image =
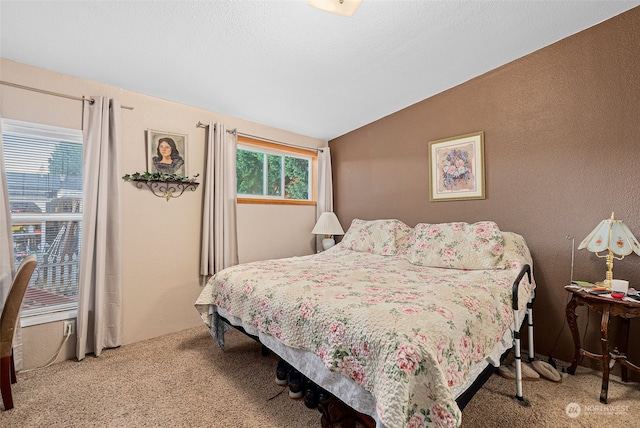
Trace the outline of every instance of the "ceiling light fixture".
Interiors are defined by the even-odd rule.
[[[308,0],[309,5],[328,12],[350,17],[355,11],[361,3],[361,0]]]

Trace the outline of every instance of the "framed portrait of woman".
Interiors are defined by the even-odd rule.
[[[186,157],[187,143],[187,135],[147,129],[147,170],[152,173],[176,174],[187,177]]]

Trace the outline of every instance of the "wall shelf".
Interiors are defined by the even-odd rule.
[[[169,181],[159,180],[134,179],[130,180],[136,187],[141,189],[146,187],[156,196],[165,198],[168,202],[171,198],[175,198],[179,197],[187,190],[195,191],[199,184],[198,182],[174,180],[167,180]]]

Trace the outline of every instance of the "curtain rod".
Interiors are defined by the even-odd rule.
[[[231,130],[227,130],[227,132],[235,135],[240,136],[257,139],[262,141],[274,143],[290,147],[296,148],[313,151],[314,150],[319,152],[323,152],[323,148],[312,148],[279,141],[249,134],[238,132],[236,128]],[[210,126],[199,121],[196,125],[196,127],[203,128],[207,128]]]
[[[90,102],[88,103],[92,104],[96,101],[94,99],[76,96],[55,92],[41,89],[9,82],[0,80],[0,84],[26,90],[61,97],[76,100]],[[121,108],[130,110],[134,110],[134,107],[121,105]]]

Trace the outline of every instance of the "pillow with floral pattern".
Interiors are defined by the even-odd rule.
[[[511,232],[502,232],[504,243],[504,251],[503,260],[507,268],[516,270],[520,270],[524,264],[533,265],[531,254],[525,240],[521,235]]]
[[[471,224],[460,222],[436,224],[421,223],[415,226],[406,251],[408,260],[413,264],[429,267],[464,269],[504,269],[505,265],[503,261],[504,241],[502,234],[495,222],[483,221]]]
[[[341,243],[349,249],[360,252],[366,252],[379,255],[395,255],[403,251],[412,233],[412,228],[400,221],[395,219],[368,220],[354,219],[344,236]]]

